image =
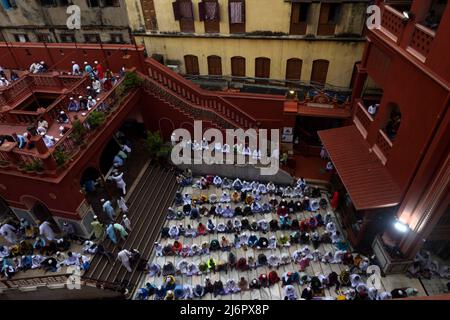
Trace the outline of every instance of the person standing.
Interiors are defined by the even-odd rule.
[[[79,75],[81,74],[80,70],[80,66],[74,61],[72,61],[72,74],[75,75]]]
[[[117,238],[113,224],[109,224],[109,225],[106,230],[108,236],[111,241],[115,244],[117,244]]]
[[[11,225],[7,223],[6,223],[2,225],[0,229],[0,235],[2,235],[9,243],[14,244],[17,242],[16,228],[15,228]]]
[[[122,197],[120,197],[117,201],[118,206],[121,210],[122,213],[125,214],[128,212],[128,207],[127,207],[125,199]]]
[[[123,178],[123,173],[124,172],[120,173],[117,171],[116,170],[111,178],[112,179],[116,182],[117,188],[121,190],[122,194],[122,195],[126,195],[126,184]]]
[[[114,229],[118,231],[120,235],[123,240],[127,240],[126,239],[128,235],[127,231],[125,229],[121,224],[117,223],[116,223],[112,226],[114,226]]]
[[[40,235],[44,237],[49,241],[51,241],[55,240],[55,235],[53,230],[51,226],[49,221],[44,221],[41,225],[40,223],[39,229]]]
[[[131,231],[131,222],[127,216],[125,215],[123,215],[123,219],[122,224],[128,231]]]
[[[103,199],[101,199],[102,206],[103,210],[107,215],[110,220],[113,221],[115,220],[115,212],[113,207],[112,206],[111,201]]]
[[[96,64],[96,72],[97,76],[100,81],[103,81],[104,77],[104,74],[102,65],[97,61],[93,62]]]
[[[102,238],[104,234],[104,225],[98,221],[98,217],[94,215],[93,220],[91,223],[91,226],[93,230],[95,239],[97,239],[97,240]]]
[[[129,251],[120,247],[119,246],[119,250],[120,250],[117,256],[117,259],[121,261],[122,265],[126,268],[128,272],[132,272],[131,266],[130,263],[130,258],[132,257],[132,253]]]

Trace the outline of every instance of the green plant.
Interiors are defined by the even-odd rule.
[[[92,111],[87,119],[87,121],[89,125],[92,129],[96,129],[97,128],[103,124],[105,120],[105,114],[102,112],[100,112],[95,110],[93,111]]]
[[[149,131],[147,133],[146,143],[146,147],[149,152],[151,156],[160,159],[165,158],[169,155],[171,151],[171,147],[165,144],[160,132],[160,131],[153,132]]]
[[[44,170],[42,161],[38,160],[32,160],[32,161],[24,163],[23,166],[24,169],[29,172],[40,172]]]
[[[85,135],[87,131],[87,130],[84,126],[79,120],[75,120],[73,123],[71,137],[77,145],[79,145],[83,142],[83,138]]]
[[[138,76],[137,73],[129,71],[125,73],[124,79],[121,84],[118,88],[117,90],[117,94],[119,97],[124,95],[124,94],[128,93],[128,91],[141,86],[143,83],[143,79]]]
[[[61,148],[57,148],[53,154],[55,160],[58,166],[62,166],[63,165],[68,161],[69,157],[67,153],[62,149]]]

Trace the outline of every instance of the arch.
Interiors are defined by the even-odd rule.
[[[395,139],[398,134],[400,128],[402,115],[399,107],[397,103],[392,102],[387,104],[387,107],[386,118],[383,124],[382,128],[391,141],[394,141]]]
[[[114,137],[113,136],[105,146],[100,154],[99,160],[99,164],[100,172],[104,175],[106,175],[110,169],[112,167],[114,158],[120,150],[120,147],[118,143]]]
[[[300,81],[301,77],[302,65],[303,61],[301,59],[295,58],[291,58],[287,60],[286,67],[286,80],[291,80]]]
[[[168,118],[160,118],[159,121],[159,131],[161,132],[162,136],[164,139],[168,139],[171,135],[174,130],[175,130],[175,126],[172,120]]]
[[[56,229],[58,229],[54,231],[59,232],[58,227],[49,208],[44,202],[33,196],[29,195],[24,195],[20,197],[20,200],[30,212],[33,215],[34,219],[40,223],[47,221],[51,222]]]
[[[265,57],[259,57],[255,59],[255,77],[258,78],[270,78],[270,64],[271,60],[269,58]]]
[[[217,76],[221,76],[222,74],[222,66],[221,57],[214,55],[212,55],[207,57],[208,67],[208,74],[210,75]]]
[[[14,215],[10,207],[8,202],[1,196],[0,197],[0,218],[2,219],[8,217],[13,217]]]
[[[311,83],[313,84],[320,85],[324,85],[326,84],[327,76],[329,65],[329,60],[319,59],[318,60],[314,60],[313,63],[311,75]]]
[[[246,60],[244,57],[240,56],[233,56],[231,59],[231,66],[232,76],[239,77],[245,77],[246,75]]]
[[[184,57],[185,67],[186,71],[185,69],[186,74],[191,75],[199,75],[199,66],[198,57],[194,55],[185,55]]]

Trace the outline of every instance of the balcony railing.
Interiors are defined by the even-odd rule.
[[[149,77],[174,95],[180,97],[188,102],[194,107],[199,110],[204,109],[212,111],[217,113],[227,121],[233,124],[233,126],[240,128],[256,128],[257,126],[256,120],[239,108],[221,97],[214,94],[210,94],[202,89],[197,87],[179,75],[152,59],[147,59],[146,61],[149,73]]]
[[[15,148],[16,143],[12,143],[9,149],[2,146],[2,151],[0,151],[0,167],[9,171],[17,171],[33,175],[53,175],[57,172],[64,170],[65,166],[69,161],[73,161],[77,155],[83,150],[82,145],[87,145],[97,137],[101,128],[108,125],[108,118],[114,114],[125,105],[134,92],[134,90],[126,92],[122,90],[118,90],[124,79],[120,79],[118,83],[105,95],[99,100],[95,106],[82,117],[79,118],[80,123],[87,128],[86,132],[81,141],[76,139],[73,134],[75,128],[71,127],[52,148],[44,149],[48,152],[36,152],[36,149],[31,150]],[[86,122],[90,115],[94,111],[102,112],[106,115],[105,120],[98,128],[93,129],[89,129]],[[57,101],[52,108],[57,116],[57,110],[66,110],[68,98],[64,98]],[[57,164],[55,152],[64,153],[66,160],[63,164]],[[80,90],[85,84],[83,80],[77,87],[75,91]],[[33,170],[32,164],[37,164],[40,170]],[[40,135],[31,139],[41,140]]]
[[[365,106],[363,101],[361,99],[357,99],[356,102],[355,118],[354,120],[357,127],[363,136],[365,138],[366,138],[370,127],[374,121],[373,117],[369,114]]]
[[[384,131],[380,129],[378,132],[375,145],[374,146],[374,152],[375,152],[382,162],[384,164],[386,163],[393,145],[391,141],[388,136],[384,133]]]
[[[382,9],[382,18],[381,25],[383,31],[388,31],[388,35],[392,40],[396,42],[401,37],[404,27],[403,18],[402,14],[393,8],[388,5],[383,4]]]
[[[435,36],[435,32],[419,24],[416,24],[412,38],[409,47],[421,55],[420,60],[425,61],[429,53]]]

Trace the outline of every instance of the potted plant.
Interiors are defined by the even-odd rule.
[[[60,167],[64,166],[69,159],[69,157],[67,153],[61,148],[57,148],[53,154],[53,156],[55,160],[58,167]]]
[[[105,121],[105,114],[101,112],[95,110],[93,111],[92,111],[87,119],[87,121],[89,125],[92,130],[95,130],[102,125]]]
[[[154,132],[148,131],[147,134],[146,142],[145,142],[147,150],[149,151],[151,157],[161,162],[169,156],[171,152],[171,146],[165,144],[160,132],[158,131]]]
[[[77,145],[81,145],[84,141],[84,139],[83,139],[87,132],[87,130],[85,126],[78,120],[73,121],[71,137]]]

